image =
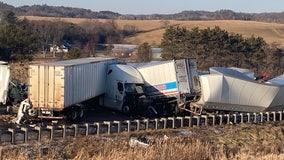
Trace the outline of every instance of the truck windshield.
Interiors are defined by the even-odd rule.
[[[143,94],[144,93],[143,88],[143,84],[139,84],[129,83],[125,83],[125,91],[126,93],[137,94]]]

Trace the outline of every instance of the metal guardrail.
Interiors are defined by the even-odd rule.
[[[284,111],[280,111],[276,112],[252,113],[227,114],[211,115],[192,116],[176,117],[158,118],[152,119],[141,119],[121,121],[109,121],[89,123],[82,124],[64,125],[50,125],[42,127],[41,126],[31,127],[9,128],[6,130],[2,130],[0,134],[0,143],[4,143],[17,144],[26,143],[29,141],[41,141],[44,139],[59,139],[68,137],[86,136],[91,135],[114,134],[118,134],[122,132],[134,132],[165,129],[169,128],[174,129],[189,127],[209,126],[229,124],[246,123],[261,123],[271,121],[282,121]]]

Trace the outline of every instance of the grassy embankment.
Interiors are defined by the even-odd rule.
[[[138,146],[134,147],[130,147],[129,142],[131,136],[127,133],[123,133],[119,135],[113,135],[91,136],[75,138],[68,138],[64,140],[59,140],[39,142],[15,146],[3,146],[1,150],[1,159],[67,159],[122,160],[130,160],[134,159],[141,160],[154,160],[158,159],[169,160],[175,159],[194,160],[210,159],[214,160],[240,159],[244,160],[255,159],[263,160],[278,159],[284,159],[284,137],[282,124],[276,124],[270,123],[265,125],[253,124],[246,124],[193,128],[174,130],[164,130],[157,132],[152,131],[147,133],[141,132],[134,134],[137,136],[146,137],[152,143],[147,147]],[[165,134],[169,139],[163,138]]]

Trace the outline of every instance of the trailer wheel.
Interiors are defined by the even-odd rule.
[[[28,115],[34,117],[38,116],[37,115],[37,110],[33,108],[32,108],[28,110]]]
[[[78,116],[80,119],[83,118],[84,114],[84,110],[81,108],[80,108],[76,111],[78,112]]]
[[[77,122],[76,121],[78,117],[78,113],[75,109],[71,109],[68,113],[67,117],[69,121],[73,122]]]

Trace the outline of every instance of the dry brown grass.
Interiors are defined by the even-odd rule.
[[[153,160],[160,159],[167,160],[178,159],[185,160],[190,159],[195,160],[210,159],[214,160],[239,159],[245,160],[254,159],[284,159],[284,137],[282,131],[283,129],[282,124],[275,124],[271,123],[266,125],[247,124],[232,126],[222,126],[210,127],[192,128],[176,130],[166,130],[158,132],[151,131],[147,133],[143,132],[135,133],[136,136],[146,137],[150,143],[150,147],[130,147],[128,143],[130,139],[130,135],[126,134],[106,136],[108,135],[96,136],[92,136],[77,138],[68,138],[64,140],[49,141],[18,146],[4,146],[1,150],[1,159],[83,159],[106,160]],[[164,139],[162,135],[167,135],[170,139]]]
[[[189,29],[194,27],[198,27],[202,29],[210,27],[211,28],[218,26],[222,29],[224,29],[230,32],[242,34],[245,37],[249,37],[253,35],[255,36],[259,36],[264,38],[266,42],[270,43],[275,42],[280,44],[284,46],[284,24],[270,23],[251,21],[222,20],[202,21],[181,21],[171,20],[169,25],[178,25],[183,26]],[[132,25],[136,26],[138,30],[143,32],[132,37],[128,37],[126,40],[127,42],[135,44],[140,43],[147,42],[151,44],[156,44],[156,45],[160,44],[163,34],[165,31],[162,21],[158,20],[115,20],[119,27],[123,27],[125,25]],[[44,20],[57,22],[55,21],[61,21],[73,23],[78,24],[83,22],[87,20],[104,22],[110,20],[98,19],[74,18],[62,18],[46,17],[26,16],[25,18],[32,20]],[[18,17],[21,19],[24,17]]]

